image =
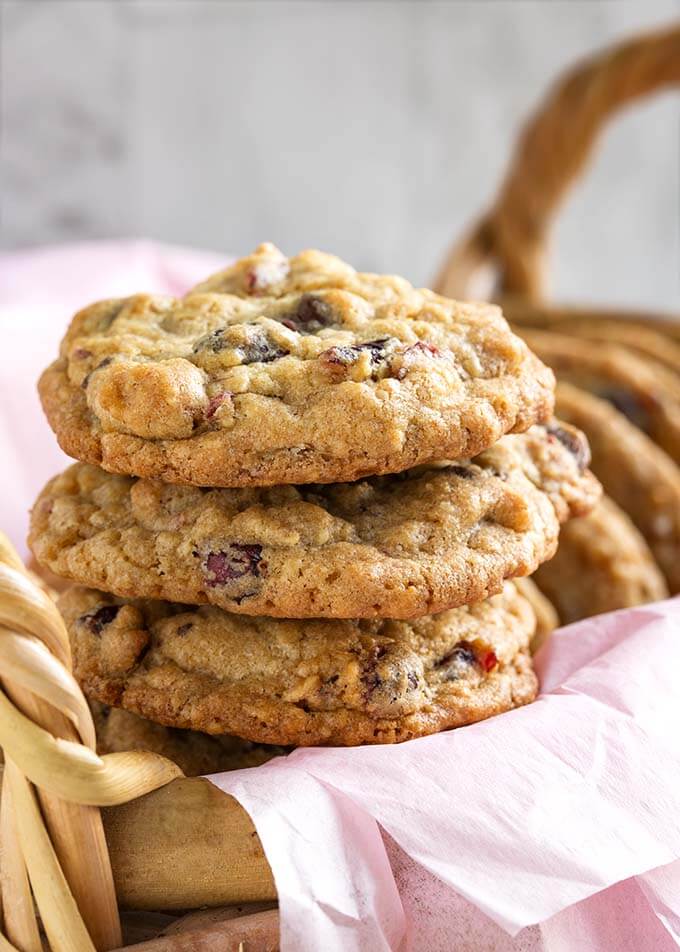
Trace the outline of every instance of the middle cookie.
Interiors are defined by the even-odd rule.
[[[422,467],[403,473],[344,484],[228,489],[205,489],[113,475],[87,464],[75,464],[47,485],[33,508],[29,541],[37,560],[57,574],[120,596],[159,599],[195,604],[210,603],[235,613],[282,617],[411,618],[478,601],[500,591],[504,579],[530,574],[555,552],[560,521],[588,512],[599,497],[599,484],[587,469],[588,449],[584,436],[573,428],[555,423],[506,437],[473,460]]]

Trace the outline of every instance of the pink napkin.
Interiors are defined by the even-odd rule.
[[[393,747],[303,749],[258,768],[213,776],[212,782],[236,796],[252,816],[274,873],[280,897],[283,952],[410,950],[417,952],[660,952],[680,947],[680,693],[675,686],[680,665],[680,598],[574,625],[555,633],[538,660],[543,693],[535,704],[476,725]],[[0,319],[7,343],[2,360],[0,445],[4,449],[0,523],[23,549],[28,507],[47,477],[66,464],[41,416],[34,390],[36,375],[53,357],[68,318],[75,309],[94,299],[142,290],[178,293],[224,263],[222,257],[134,241],[68,247],[0,256]]]

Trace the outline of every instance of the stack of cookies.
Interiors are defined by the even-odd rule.
[[[469,723],[531,701],[538,691],[529,647],[537,632],[537,590],[508,580],[529,575],[556,552],[560,523],[590,511],[599,498],[599,485],[588,469],[588,445],[578,430],[553,420],[554,376],[509,328],[497,307],[450,301],[398,278],[359,273],[332,256],[309,251],[289,260],[267,244],[179,299],[145,295],[96,303],[74,316],[58,357],[40,379],[44,409],[64,451],[81,460],[46,485],[32,512],[30,543],[39,564],[75,584],[59,600],[72,639],[75,674],[97,709],[104,745],[125,744],[106,722],[108,708],[120,708],[125,742],[134,742],[129,716],[218,737],[190,735],[197,750],[242,749],[256,762],[265,758],[257,745],[353,744],[395,742]],[[143,744],[160,744],[158,726],[146,725]]]

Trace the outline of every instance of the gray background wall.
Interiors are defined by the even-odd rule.
[[[345,0],[79,0],[8,0],[2,3],[1,100],[2,243],[7,248],[74,239],[140,235],[239,254],[267,237],[289,251],[312,245],[335,251],[362,268],[402,272],[416,282],[427,281],[447,245],[493,196],[519,125],[563,65],[621,35],[665,22],[680,13],[677,0],[534,0],[349,2]],[[612,127],[585,182],[562,213],[556,235],[553,286],[558,297],[677,308],[680,302],[680,129],[677,98],[668,96],[627,114]]]

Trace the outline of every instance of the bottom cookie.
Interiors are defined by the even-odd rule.
[[[197,776],[258,766],[275,757],[288,752],[284,747],[260,745],[228,735],[214,736],[203,733],[166,727],[119,708],[111,708],[98,702],[90,702],[96,731],[98,753],[103,754],[133,750],[147,750],[161,755],[175,762],[187,776]]]
[[[76,587],[66,592],[58,602],[72,637],[74,673],[90,697],[172,727],[239,736],[258,743],[289,745],[392,743],[477,721],[532,701],[538,690],[528,647],[537,623],[531,606],[509,582],[501,593],[487,601],[411,621],[377,620],[285,620],[236,616],[210,606],[193,607],[153,601],[120,599],[98,591]]]
[[[666,583],[644,539],[627,515],[605,496],[590,515],[572,520],[562,528],[558,551],[553,559],[543,564],[533,576],[534,581],[556,608],[561,620],[565,624],[598,614],[662,599],[669,595]]]

